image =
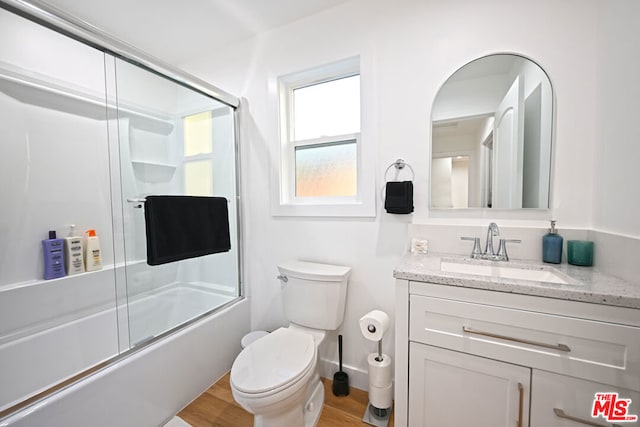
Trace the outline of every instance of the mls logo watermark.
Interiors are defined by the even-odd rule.
[[[628,414],[628,413],[632,400],[630,399],[619,398],[618,393],[612,392],[608,392],[604,393],[596,393],[593,404],[592,412],[591,416],[594,418],[601,416],[610,422],[634,422],[638,420],[638,415]]]

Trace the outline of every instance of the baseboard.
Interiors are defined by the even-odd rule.
[[[188,423],[184,421],[184,420],[177,416],[174,416],[168,423],[164,424],[164,426],[162,427],[193,427]]]
[[[349,377],[349,386],[355,388],[365,391],[368,391],[369,386],[368,383],[368,372],[354,367],[345,365],[343,363],[343,371],[346,372]],[[337,362],[325,359],[321,359],[319,369],[320,376],[327,379],[332,380],[334,375],[339,369],[339,365]]]

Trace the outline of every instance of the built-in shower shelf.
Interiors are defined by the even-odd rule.
[[[143,182],[150,183],[154,183],[169,182],[173,177],[176,169],[175,165],[141,161],[132,161],[134,173],[137,179]]]
[[[98,120],[106,120],[108,110],[110,118],[129,118],[132,126],[136,128],[167,135],[173,131],[174,125],[169,117],[159,117],[153,113],[144,111],[139,108],[127,106],[121,103],[117,106],[112,103],[107,103],[104,93],[90,93],[89,89],[82,87],[72,87],[71,83],[55,80],[47,76],[32,72],[25,71],[18,67],[0,61],[0,91],[24,103],[69,113]]]

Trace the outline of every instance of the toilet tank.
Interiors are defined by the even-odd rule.
[[[349,267],[302,261],[290,261],[278,265],[281,283],[281,294],[284,314],[286,319],[292,323],[314,329],[329,330],[335,330],[339,328],[343,320],[345,307],[348,279],[351,271]]]

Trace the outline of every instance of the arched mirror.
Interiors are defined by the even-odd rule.
[[[483,57],[468,63],[451,75],[438,92],[432,109],[431,184],[430,202],[432,208],[548,209],[549,203],[552,139],[553,97],[551,83],[545,71],[536,63],[521,56],[510,54],[496,54]]]

